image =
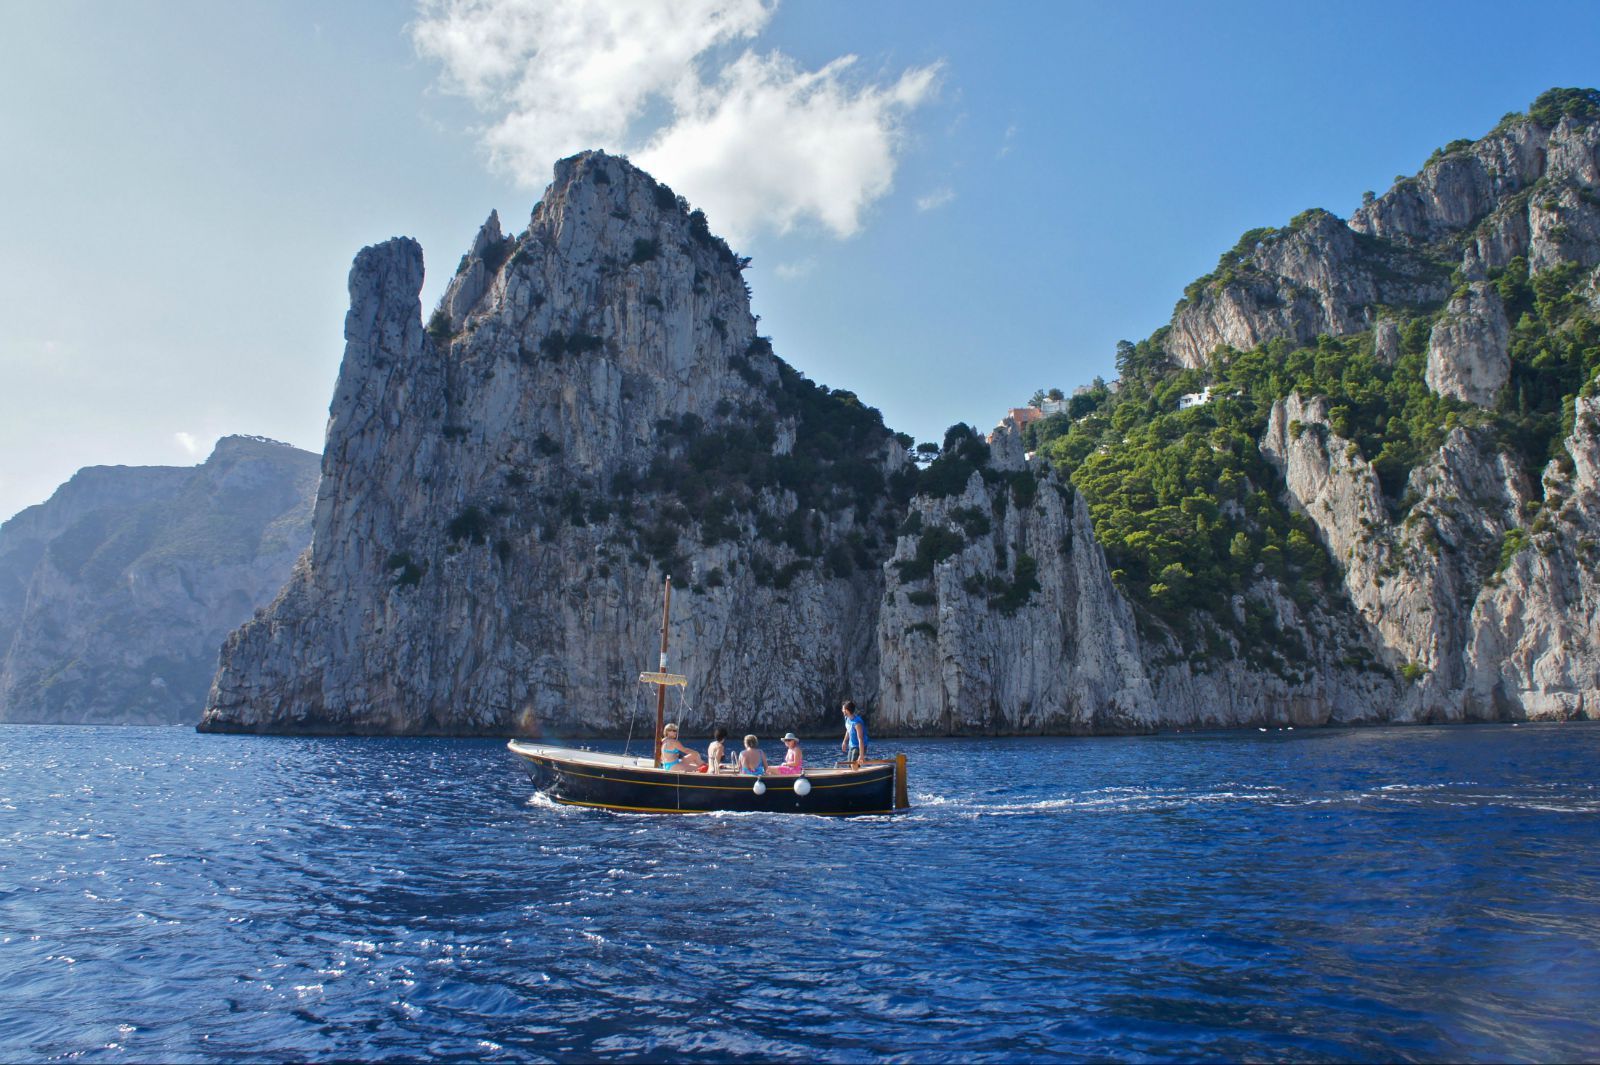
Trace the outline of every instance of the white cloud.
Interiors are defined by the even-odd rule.
[[[817,265],[815,257],[807,257],[798,261],[781,263],[775,267],[774,272],[779,279],[786,280],[796,280],[804,277],[813,272]]]
[[[174,434],[174,439],[190,458],[197,459],[202,456],[202,446],[195,436],[185,431],[179,431]]]
[[[492,118],[482,135],[492,163],[529,187],[542,188],[556,159],[593,146],[624,152],[706,210],[714,227],[737,241],[759,230],[782,232],[811,221],[844,238],[859,230],[865,209],[890,190],[903,139],[903,116],[933,96],[938,66],[915,67],[884,83],[852,77],[855,57],[847,55],[811,72],[781,53],[745,51],[721,65],[707,59],[716,49],[754,38],[770,22],[776,6],[756,0],[425,0],[411,33],[418,52],[441,63],[443,87],[466,97]]]
[[[925,212],[933,210],[951,203],[956,197],[955,191],[947,186],[932,191],[916,199],[915,204],[918,211]]]
[[[1016,136],[1019,132],[1019,127],[1013,122],[1006,129],[1002,137],[1001,145],[997,153],[997,158],[1003,158],[1010,154],[1013,149]]]

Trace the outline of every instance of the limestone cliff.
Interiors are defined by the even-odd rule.
[[[1596,155],[1600,132],[1592,119],[1569,116],[1541,119],[1537,109],[1531,116],[1511,116],[1494,131],[1476,142],[1459,141],[1439,153],[1417,176],[1400,181],[1387,194],[1357,211],[1349,224],[1354,231],[1413,248],[1431,248],[1458,261],[1468,279],[1479,279],[1485,271],[1503,268],[1515,257],[1525,256],[1536,271],[1568,260],[1591,266],[1600,261],[1600,208],[1593,191],[1600,186],[1600,168]]]
[[[756,332],[739,259],[679,197],[623,160],[592,152],[563,161],[525,229],[509,236],[491,214],[424,326],[421,248],[402,238],[362,251],[351,272],[345,358],[332,404],[311,545],[276,601],[227,639],[201,727],[209,730],[584,735],[625,733],[648,720],[636,671],[655,665],[662,577],[677,578],[670,664],[692,683],[671,713],[692,728],[829,729],[840,697],[866,703],[880,733],[1023,733],[1600,715],[1596,566],[1600,559],[1600,412],[1592,379],[1600,361],[1600,228],[1595,225],[1600,94],[1577,93],[1445,150],[1349,221],[1311,210],[1281,229],[1252,231],[1185,295],[1168,327],[1120,354],[1121,390],[1099,389],[1060,439],[1027,456],[1017,435],[952,428],[937,459],[919,469],[869,406],[797,375]]]
[[[196,467],[92,467],[79,471],[45,503],[26,509],[0,527],[0,721],[47,723],[172,724],[198,721],[224,636],[277,593],[309,538],[311,506],[316,487],[316,456],[285,445],[253,438],[224,437],[204,464]]]
[[[991,439],[994,453],[955,495],[917,495],[892,561],[879,626],[882,679],[879,727],[905,733],[1094,733],[1381,720],[1400,694],[1391,674],[1364,655],[1365,635],[1334,605],[1301,610],[1274,580],[1265,579],[1221,608],[1243,620],[1247,612],[1270,619],[1271,630],[1255,648],[1230,637],[1225,658],[1192,654],[1180,636],[1147,615],[1141,618],[1114,581],[1082,496],[1043,459],[1026,460],[1014,431],[1001,427]]]
[[[1409,470],[1402,489],[1386,494],[1370,450],[1387,436],[1381,424],[1363,429],[1366,447],[1336,430],[1335,422],[1355,425],[1362,415],[1350,401],[1292,394],[1273,403],[1259,446],[1283,476],[1283,499],[1310,520],[1339,571],[1344,591],[1381,660],[1406,681],[1386,716],[1405,721],[1600,716],[1595,694],[1600,628],[1593,608],[1594,518],[1592,385],[1565,401],[1572,430],[1549,460],[1525,434],[1548,431],[1530,406],[1554,407],[1553,382],[1581,385],[1592,376],[1593,359],[1583,351],[1596,329],[1574,301],[1586,290],[1571,278],[1600,260],[1600,130],[1595,93],[1554,93],[1540,99],[1568,98],[1567,114],[1511,116],[1484,139],[1449,145],[1419,173],[1356,212],[1347,234],[1325,216],[1319,237],[1277,234],[1242,257],[1241,273],[1310,281],[1323,312],[1257,314],[1241,326],[1221,312],[1241,281],[1212,281],[1175,316],[1166,349],[1184,364],[1199,366],[1219,343],[1224,365],[1238,357],[1225,346],[1280,337],[1308,343],[1307,333],[1370,334],[1373,358],[1390,368],[1402,357],[1398,327],[1368,314],[1339,316],[1326,310],[1350,278],[1349,239],[1375,241],[1390,254],[1455,264],[1457,288],[1448,301],[1379,291],[1370,305],[1409,304],[1413,325],[1433,324],[1427,338],[1425,383],[1439,395],[1484,409],[1449,414],[1441,444]],[[1536,299],[1522,285],[1521,322],[1513,323],[1501,293],[1518,290],[1517,277],[1533,277]],[[1321,264],[1313,268],[1281,252],[1297,243]],[[1551,370],[1565,357],[1572,370]]]
[[[1314,210],[1297,217],[1286,229],[1252,231],[1221,262],[1218,271],[1190,285],[1174,314],[1164,341],[1167,352],[1181,365],[1199,367],[1219,344],[1247,350],[1279,336],[1306,343],[1323,334],[1339,335],[1372,327],[1384,307],[1424,305],[1447,296],[1448,270],[1425,255],[1395,243],[1356,232],[1326,211]]]
[[[1468,713],[1480,717],[1600,718],[1600,400],[1580,396],[1565,450],[1571,461],[1555,460],[1545,472],[1543,500],[1524,529],[1512,529],[1502,538],[1495,572],[1487,579],[1471,610],[1461,684]]]
[[[1151,686],[1140,659],[1141,643],[1129,605],[1116,591],[1081,500],[1047,468],[1027,466],[1015,433],[1002,429],[993,437],[993,456],[970,474],[958,493],[946,496],[918,495],[898,539],[877,629],[883,671],[877,727],[895,732],[977,733],[1136,730],[1158,723]]]
[[[1600,197],[1596,197],[1600,125],[1568,116],[1539,118],[1515,115],[1479,141],[1457,141],[1422,168],[1358,210],[1347,223],[1322,210],[1307,211],[1284,228],[1252,231],[1222,259],[1217,271],[1191,285],[1175,311],[1163,345],[1178,365],[1200,367],[1219,344],[1245,350],[1279,337],[1310,343],[1320,334],[1340,335],[1372,328],[1386,309],[1434,306],[1447,296],[1450,271],[1457,267],[1467,280],[1479,280],[1521,255],[1535,271],[1563,262],[1600,263]]]
[[[1443,315],[1430,334],[1426,382],[1435,392],[1481,406],[1491,406],[1509,377],[1511,367],[1508,347],[1510,329],[1503,303],[1493,286],[1480,280],[1467,285],[1464,291],[1452,298]]]
[[[1436,717],[1457,717],[1453,695],[1462,685],[1462,658],[1467,638],[1469,608],[1507,530],[1517,525],[1526,490],[1513,466],[1493,451],[1482,437],[1457,428],[1432,460],[1412,473],[1410,487],[1414,501],[1402,521],[1393,521],[1376,475],[1357,447],[1329,428],[1327,402],[1294,396],[1274,405],[1261,450],[1283,470],[1288,499],[1312,521],[1339,568],[1350,600],[1382,648],[1387,665],[1423,678],[1422,686],[1409,692],[1401,716],[1415,716],[1421,706]]]
[[[670,665],[695,681],[673,713],[697,729],[720,719],[771,729],[824,723],[841,692],[872,693],[878,682],[873,636],[884,562],[901,510],[885,487],[906,464],[904,448],[853,395],[815,386],[777,359],[755,329],[740,261],[673,192],[621,159],[592,152],[563,161],[525,230],[508,238],[491,215],[425,330],[417,297],[424,277],[421,248],[402,238],[362,251],[351,270],[345,356],[332,404],[311,548],[276,602],[227,641],[202,729],[448,733],[625,733],[644,719],[639,670],[655,668],[663,577],[677,578]]]

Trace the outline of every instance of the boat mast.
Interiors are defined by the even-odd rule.
[[[667,669],[668,629],[672,584],[670,575],[666,577],[661,628],[661,640],[658,670],[665,675]],[[662,744],[663,736],[666,683],[658,682],[658,701],[655,728],[654,765],[659,768],[662,764]]]

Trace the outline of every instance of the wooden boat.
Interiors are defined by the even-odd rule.
[[[804,813],[839,816],[891,813],[906,807],[904,757],[867,763],[861,769],[835,768],[808,771],[802,776],[770,774],[758,778],[734,773],[686,772],[658,768],[649,757],[590,752],[512,740],[508,748],[526,762],[536,787],[558,803],[626,812],[683,813],[724,811]],[[795,789],[798,781],[810,783],[804,795]],[[753,785],[760,780],[764,792],[757,794]]]
[[[868,761],[858,768],[846,765],[808,770],[802,775],[767,774],[759,778],[732,772],[694,772],[662,768],[660,755],[667,687],[685,687],[686,677],[666,672],[671,583],[668,577],[665,590],[659,671],[640,673],[641,682],[658,686],[654,757],[604,753],[512,739],[507,745],[512,753],[523,760],[536,788],[561,804],[615,811],[648,813],[775,812],[843,816],[890,813],[908,807],[905,756]]]

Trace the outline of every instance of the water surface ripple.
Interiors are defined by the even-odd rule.
[[[170,729],[0,728],[0,1060],[219,1061],[301,1059],[664,1060],[1579,1060],[1600,1057],[1600,726],[1522,726],[1257,732],[1116,739],[907,741],[914,811],[896,817],[847,820],[751,815],[656,818],[560,808],[531,795],[524,775],[499,743],[467,741],[217,737]]]

